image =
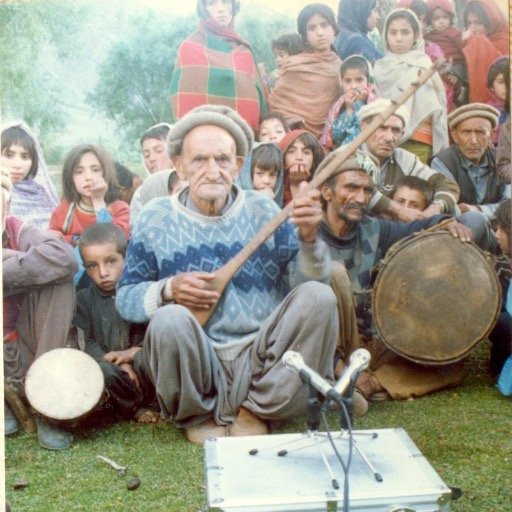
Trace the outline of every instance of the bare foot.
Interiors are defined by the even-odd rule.
[[[372,394],[385,390],[374,375],[367,371],[363,371],[359,376],[356,382],[356,388],[365,398],[369,398]]]
[[[159,412],[151,409],[141,408],[136,411],[134,418],[137,423],[145,424],[156,423],[160,420]]]

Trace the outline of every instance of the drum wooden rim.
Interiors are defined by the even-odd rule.
[[[475,244],[461,242],[446,231],[422,233],[397,243],[388,252],[379,270],[373,287],[372,306],[375,327],[380,338],[388,348],[409,360],[423,364],[440,365],[453,363],[464,359],[479,341],[486,338],[495,324],[501,308],[501,289],[493,267],[485,255]]]
[[[99,364],[89,355],[77,349],[69,348],[58,348],[43,354],[35,360],[28,370],[25,382],[25,390],[28,401],[37,412],[50,419],[61,421],[69,421],[79,419],[94,409],[100,401],[104,388],[104,376]]]

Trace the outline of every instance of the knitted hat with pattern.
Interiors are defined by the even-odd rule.
[[[461,122],[471,118],[478,117],[488,119],[491,123],[493,129],[497,127],[500,113],[497,109],[487,104],[474,102],[476,103],[470,103],[459,107],[451,112],[448,117],[448,125],[450,129],[456,128]]]

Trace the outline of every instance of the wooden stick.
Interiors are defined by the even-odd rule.
[[[26,431],[33,433],[37,430],[35,422],[29,411],[14,389],[12,389],[8,383],[4,380],[4,399],[10,407],[15,417]]]
[[[314,176],[305,189],[304,193],[317,188],[334,175],[341,164],[349,157],[402,105],[425,83],[429,80],[432,76],[445,62],[445,58],[440,58],[430,68],[419,73],[418,78],[394,100],[391,101],[391,105],[379,114],[375,115],[371,122],[349,143],[341,150],[336,151],[334,157],[325,166],[321,164]],[[293,208],[293,200],[282,209],[280,213],[273,217],[240,252],[222,267],[214,272],[215,277],[211,282],[212,289],[222,294],[229,281],[238,270],[260,245],[287,219]],[[215,307],[205,310],[192,310],[193,313],[202,326],[208,321]]]

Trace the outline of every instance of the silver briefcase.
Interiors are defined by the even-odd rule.
[[[205,443],[205,461],[207,496],[207,510],[211,512],[225,512],[343,511],[344,472],[324,432],[300,434],[286,434],[208,439]],[[348,474],[350,511],[381,512],[449,512],[451,502],[451,491],[402,428],[354,431],[354,438],[357,449],[352,448],[352,459]],[[333,432],[334,443],[345,462],[349,452],[349,440],[346,432]]]

